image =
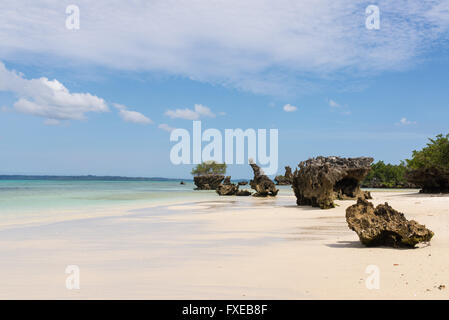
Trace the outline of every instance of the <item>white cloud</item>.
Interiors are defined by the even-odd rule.
[[[295,106],[289,105],[291,104],[286,104],[285,106],[284,104],[283,110],[286,112],[293,112],[297,110],[297,107]]]
[[[165,131],[170,132],[176,129],[172,127],[167,124],[161,124],[157,127]]]
[[[65,28],[65,7],[57,1],[2,0],[0,4],[0,35],[1,43],[0,58],[16,62],[49,63],[80,61],[121,70],[157,71],[267,94],[299,89],[308,90],[316,80],[332,79],[332,75],[371,75],[386,70],[398,70],[416,63],[427,51],[444,44],[448,37],[449,15],[447,0],[377,0],[381,16],[380,30],[366,30],[365,25],[365,9],[370,2],[349,0],[305,0],[301,1],[281,0],[275,1],[241,0],[213,1],[207,0],[187,1],[169,0],[135,1],[133,5],[117,0],[78,0],[81,18],[80,30],[70,31]],[[60,59],[48,59],[49,55]]]
[[[329,102],[329,106],[333,108],[337,108],[340,107],[340,104],[335,101],[331,99],[329,99],[328,104]]]
[[[115,103],[114,106],[115,107],[119,110],[119,114],[122,119],[126,122],[136,123],[141,124],[150,124],[154,122],[152,120],[141,113],[136,111],[128,110],[128,107],[120,104]]]
[[[202,104],[195,104],[194,106],[194,110],[186,108],[184,109],[168,110],[164,113],[171,118],[177,118],[189,120],[196,120],[201,118],[202,117],[207,117],[214,118],[216,115],[211,111],[209,107],[201,105]]]
[[[22,74],[8,70],[2,62],[0,62],[0,91],[5,91],[14,93],[19,98],[13,105],[14,110],[23,113],[54,120],[80,120],[85,119],[85,114],[89,112],[107,112],[108,108],[104,100],[88,93],[70,93],[66,87],[56,79],[50,80],[44,77],[36,79],[26,79]]]
[[[331,110],[331,112],[337,112],[340,114],[348,116],[352,114],[351,110],[349,109],[348,105],[344,104],[341,104],[336,101],[332,99],[328,99],[328,105],[330,106]]]
[[[403,117],[397,124],[397,125],[401,125],[404,126],[416,124],[416,121],[409,121],[407,118]]]

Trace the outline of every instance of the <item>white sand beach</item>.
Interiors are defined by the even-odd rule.
[[[236,299],[449,299],[449,196],[418,194],[416,190],[372,191],[374,205],[386,202],[405,214],[408,219],[415,219],[436,233],[430,244],[416,249],[368,248],[361,245],[355,232],[348,229],[345,219],[345,209],[356,201],[338,201],[338,208],[326,210],[296,206],[294,194],[286,192],[273,199],[261,199],[250,197],[218,197],[214,200],[189,202],[128,209],[119,215],[115,212],[110,215],[24,225],[9,225],[0,228],[0,299]],[[67,265],[77,265],[80,269],[80,289],[67,290],[65,283],[68,276],[65,272]],[[378,266],[380,273],[380,289],[368,289],[364,281],[370,276],[365,272],[368,265]]]

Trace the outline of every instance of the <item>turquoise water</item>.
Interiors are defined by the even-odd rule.
[[[53,180],[0,180],[0,226],[21,223],[35,222],[43,220],[50,221],[62,220],[68,217],[93,217],[114,212],[118,210],[125,213],[129,208],[150,206],[175,202],[185,202],[205,200],[216,200],[220,197],[213,191],[195,191],[193,182],[186,182],[182,186],[179,181],[90,181],[68,180],[57,181]],[[281,194],[292,194],[291,188],[287,186],[284,188],[280,186]],[[249,188],[245,186],[240,189]]]
[[[150,203],[159,202],[165,202],[168,200],[177,199],[202,198],[209,193],[214,194],[213,192],[194,192],[192,182],[185,182],[187,185],[180,185],[179,181],[67,181],[31,180],[0,180],[0,209],[2,213],[9,212],[43,210],[41,209],[74,208],[84,208],[87,206],[101,206],[127,204],[146,202]]]
[[[32,215],[48,213],[54,214],[77,210],[82,211],[113,207],[117,208],[135,205],[155,204],[165,202],[174,201],[207,199],[216,197],[215,191],[205,191],[199,192],[193,190],[194,186],[192,182],[188,182],[184,185],[180,185],[179,181],[76,181],[26,180],[0,180],[0,219],[10,218],[14,216]]]

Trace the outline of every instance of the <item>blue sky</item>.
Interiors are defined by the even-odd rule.
[[[364,28],[366,1],[319,1],[264,2],[186,1],[174,8],[169,1],[136,1],[133,7],[114,1],[78,2],[80,10],[80,30],[67,30],[65,7],[73,2],[45,1],[31,5],[24,1],[4,1],[0,6],[0,58],[3,65],[0,71],[0,174],[47,174],[66,175],[83,174],[140,176],[189,177],[190,165],[173,166],[168,155],[172,146],[167,128],[192,128],[192,114],[201,120],[204,128],[279,129],[279,169],[282,173],[284,165],[296,166],[298,162],[317,155],[364,156],[395,163],[410,156],[412,150],[423,147],[428,137],[449,131],[449,66],[448,51],[449,5],[447,1],[434,1],[423,4],[418,1],[399,2],[378,1],[381,22],[379,31]],[[230,166],[228,173],[237,178],[248,178],[251,174],[249,166]],[[206,107],[207,113],[194,114],[195,105]],[[294,111],[285,112],[285,105],[295,106]]]

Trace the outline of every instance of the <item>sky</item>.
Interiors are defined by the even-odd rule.
[[[192,164],[173,165],[170,160],[170,133],[176,128],[192,129],[192,120],[201,120],[203,129],[277,129],[279,134],[279,174],[287,164],[294,168],[299,162],[318,155],[367,156],[395,164],[411,156],[413,150],[422,148],[430,137],[449,131],[449,0],[401,0],[395,1],[267,0],[192,0],[110,1],[100,0],[42,1],[3,0],[0,4],[0,174],[107,175],[189,178]],[[249,178],[252,173],[248,165],[230,165],[227,173],[236,178]],[[365,12],[369,4],[379,8],[379,28],[367,28],[367,20],[373,11]]]

